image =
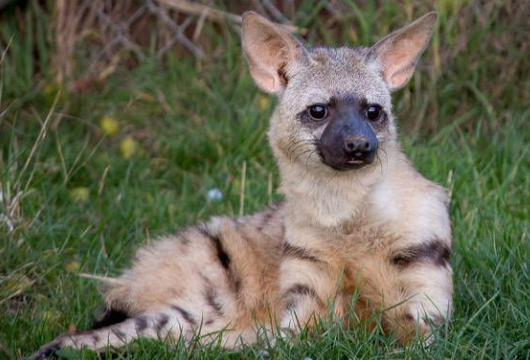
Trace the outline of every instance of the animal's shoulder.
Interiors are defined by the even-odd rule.
[[[386,178],[375,188],[371,198],[370,218],[379,223],[385,224],[394,232],[404,234],[411,234],[415,237],[421,237],[436,236],[450,238],[450,222],[448,210],[449,202],[449,196],[443,187],[425,178],[411,166],[408,165]]]

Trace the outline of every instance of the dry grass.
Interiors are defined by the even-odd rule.
[[[37,23],[42,22],[42,26],[27,26],[27,22],[19,21],[15,31],[20,35],[33,40],[33,49],[28,49],[33,57],[25,71],[37,77],[52,74],[55,82],[70,92],[83,92],[101,84],[118,69],[124,67],[130,70],[153,59],[196,57],[198,65],[214,61],[233,43],[234,34],[238,32],[239,14],[246,10],[254,10],[288,26],[296,23],[311,43],[337,43],[368,44],[390,30],[433,8],[442,14],[441,21],[435,36],[422,73],[429,81],[429,86],[425,87],[426,81],[417,76],[414,86],[418,88],[418,93],[429,93],[417,107],[418,99],[411,96],[412,87],[401,97],[406,115],[410,113],[423,114],[415,124],[407,124],[414,130],[436,130],[438,125],[433,120],[446,114],[439,114],[439,100],[453,102],[451,116],[461,118],[463,108],[479,103],[486,108],[499,125],[504,115],[496,110],[507,105],[506,100],[520,105],[530,94],[516,82],[528,77],[527,55],[530,50],[529,24],[530,2],[513,0],[497,1],[470,1],[446,0],[431,4],[414,0],[394,5],[384,0],[374,1],[275,1],[255,0],[244,2],[223,2],[207,1],[191,3],[183,0],[94,0],[45,2],[33,0],[29,4],[16,6],[0,15],[5,18],[14,15],[18,20],[28,19],[28,12],[33,13]],[[465,92],[458,89],[461,99],[444,99],[443,94],[453,90],[438,87],[440,79],[443,84],[448,79],[457,84],[463,71],[467,71],[475,79],[464,84]],[[53,36],[38,42],[43,26],[49,26],[53,31]],[[0,45],[4,48],[11,39],[7,36],[1,36]],[[49,59],[44,63],[39,59],[43,51]],[[463,126],[472,122],[463,119]]]

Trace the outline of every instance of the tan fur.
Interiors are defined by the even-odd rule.
[[[254,13],[247,13],[243,19],[243,48],[248,59],[252,75],[261,89],[279,95],[279,103],[271,119],[269,138],[281,175],[281,191],[285,196],[285,202],[256,215],[234,219],[219,217],[183,231],[175,236],[163,238],[139,250],[132,267],[117,278],[103,281],[105,301],[109,308],[120,310],[131,316],[128,320],[96,330],[70,335],[63,335],[41,349],[36,358],[40,359],[58,348],[66,346],[83,347],[99,350],[108,345],[118,347],[138,337],[189,338],[199,330],[205,342],[222,330],[224,347],[233,347],[258,340],[258,328],[262,327],[267,335],[279,329],[289,334],[296,333],[301,327],[312,326],[315,316],[326,316],[331,311],[348,326],[373,320],[373,314],[380,314],[384,330],[405,343],[417,332],[425,336],[430,333],[431,325],[439,325],[451,314],[452,274],[448,261],[451,247],[451,231],[447,208],[448,199],[444,189],[420,176],[401,152],[391,111],[390,91],[404,85],[429,38],[436,15],[429,14],[379,42],[372,49],[356,48],[305,48],[283,29]],[[297,115],[312,104],[329,102],[332,97],[353,96],[381,106],[388,115],[387,123],[375,132],[379,142],[378,161],[358,170],[338,171],[322,163],[313,140],[322,135],[323,127],[302,126]]]

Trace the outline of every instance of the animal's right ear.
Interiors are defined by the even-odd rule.
[[[275,24],[254,12],[245,12],[242,17],[242,46],[249,65],[251,74],[255,82],[260,89],[268,93],[279,94],[284,90],[289,80],[290,74],[295,65],[307,63],[309,59],[309,55],[301,43],[283,27]]]

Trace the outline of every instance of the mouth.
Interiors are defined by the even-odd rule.
[[[335,157],[331,156],[327,156],[324,152],[319,149],[318,154],[322,163],[331,168],[335,170],[344,172],[351,170],[357,170],[369,165],[373,163],[374,157],[366,157],[362,159],[357,157],[337,156]]]
[[[324,159],[322,159],[322,162],[326,165],[334,169],[334,170],[343,171],[355,170],[360,169],[372,163],[371,161],[368,161],[356,159],[350,159],[338,162],[327,161]]]
[[[346,164],[350,165],[361,166],[367,165],[367,163],[365,161],[357,159],[349,159],[351,160],[346,160]]]

